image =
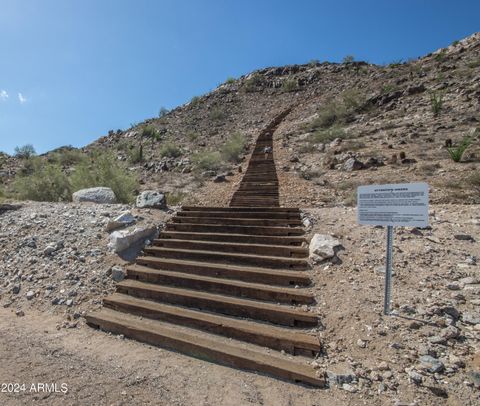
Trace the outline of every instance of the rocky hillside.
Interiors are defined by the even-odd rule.
[[[236,162],[211,162],[219,159],[210,152],[219,150],[235,134],[242,134],[250,143],[261,128],[281,111],[292,108],[276,135],[278,144],[277,153],[281,158],[284,191],[300,191],[305,204],[352,204],[354,187],[360,183],[412,180],[427,180],[432,188],[433,202],[475,202],[479,200],[479,178],[475,177],[480,121],[479,111],[480,95],[480,32],[417,60],[393,63],[385,66],[353,61],[340,64],[313,61],[307,64],[262,69],[236,79],[229,79],[212,92],[199,97],[157,118],[147,120],[125,131],[114,131],[85,147],[84,151],[111,150],[133,170],[140,174],[142,188],[153,186],[202,204],[205,189],[217,173],[236,173]],[[474,141],[464,154],[461,164],[452,161],[446,147],[451,140],[454,148],[466,135]],[[2,179],[6,182],[14,176],[21,164],[17,159],[3,156],[0,160]],[[215,185],[219,192],[228,185]],[[286,193],[285,203],[293,202]]]

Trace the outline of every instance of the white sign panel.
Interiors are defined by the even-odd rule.
[[[357,215],[359,224],[391,226],[399,226],[424,227],[428,226],[428,185],[425,183],[408,183],[404,184],[369,185],[357,187]]]

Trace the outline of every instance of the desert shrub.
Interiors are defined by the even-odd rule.
[[[193,131],[188,131],[186,135],[187,139],[191,142],[193,142],[198,139],[198,135],[197,133]]]
[[[317,59],[313,59],[308,62],[309,67],[316,67],[319,63],[320,65],[320,61]]]
[[[190,105],[194,106],[198,104],[200,100],[200,97],[198,96],[194,96],[190,101]]]
[[[386,83],[388,84],[383,85],[381,90],[384,94],[392,92],[398,89],[398,86],[394,84]]]
[[[236,79],[232,77],[228,77],[225,83],[228,84],[232,84],[236,82]]]
[[[314,132],[311,137],[310,141],[315,144],[320,143],[328,143],[338,138],[344,139],[347,138],[347,134],[344,129],[340,127],[335,126],[327,129],[319,129]]]
[[[168,205],[175,206],[180,204],[187,195],[186,193],[182,192],[169,192],[167,193],[166,194],[166,201]]]
[[[443,94],[434,92],[433,91],[430,95],[430,102],[432,111],[434,115],[438,115],[443,108]]]
[[[18,176],[14,181],[12,187],[13,195],[20,200],[49,201],[53,202],[70,200],[71,194],[71,187],[68,179],[66,175],[58,164],[47,162],[41,159],[31,159],[31,168],[29,172]]]
[[[354,89],[343,92],[341,96],[335,99],[331,99],[322,105],[320,107],[317,112],[317,117],[306,127],[310,132],[320,128],[328,128],[334,125],[339,125],[344,124],[351,120],[355,112],[361,109],[365,104],[365,95],[360,90]]]
[[[19,146],[15,147],[14,151],[14,155],[19,158],[24,159],[28,159],[33,156],[37,154],[32,144],[27,144],[20,147]]]
[[[69,148],[63,148],[53,153],[49,158],[50,162],[56,163],[62,166],[71,166],[77,164],[81,162],[87,158],[86,154],[80,150],[73,148],[67,147]]]
[[[154,126],[149,125],[144,127],[143,126],[141,133],[141,137],[148,138],[152,138],[152,139],[156,138],[157,132],[157,131]]]
[[[351,89],[343,92],[341,96],[342,101],[345,108],[348,112],[352,112],[362,107],[365,102],[365,94],[357,89]]]
[[[395,60],[391,62],[388,66],[392,68],[398,67],[402,65],[403,64],[403,60],[401,59],[397,59],[399,60]]]
[[[441,49],[434,57],[435,61],[440,62],[444,61],[446,58],[446,51],[445,49]]]
[[[460,162],[466,149],[472,144],[472,141],[470,137],[464,137],[460,144],[459,145],[455,147],[447,148],[447,152],[448,151],[451,158],[454,162]]]
[[[350,63],[354,62],[355,59],[353,55],[348,55],[343,58],[343,63]]]
[[[342,122],[346,115],[346,111],[345,106],[336,100],[330,100],[319,108],[317,114],[317,118],[314,119],[310,125],[310,129],[314,130],[318,128],[326,128],[330,127],[336,123]]]
[[[257,90],[257,88],[263,84],[263,80],[260,74],[256,73],[254,73],[251,77],[246,80],[245,81],[244,86],[244,90],[247,92],[253,92]]]
[[[202,171],[209,170],[216,170],[220,168],[222,162],[220,153],[217,151],[208,151],[204,152],[198,153],[192,156],[192,161],[197,169]]]
[[[71,190],[74,192],[85,188],[98,187],[102,186],[111,188],[120,202],[125,203],[129,203],[134,200],[135,192],[138,182],[136,176],[110,154],[105,154],[91,157],[91,159],[76,166],[70,178]]]
[[[163,157],[167,157],[174,158],[178,157],[182,155],[182,153],[179,147],[178,147],[174,144],[170,142],[168,142],[163,145],[160,149],[160,155]]]
[[[291,92],[297,90],[298,88],[298,82],[294,79],[287,79],[287,80],[283,82],[282,87],[283,90],[287,92]]]
[[[215,121],[219,121],[225,118],[226,116],[225,112],[221,109],[219,108],[215,108],[211,111],[210,116],[210,118]]]
[[[472,69],[475,68],[479,67],[480,65],[480,58],[479,58],[475,60],[473,60],[467,63],[467,66]]]
[[[162,106],[159,110],[159,118],[163,118],[165,116],[169,113],[169,110],[166,108]]]
[[[235,133],[228,139],[221,149],[221,155],[223,158],[225,160],[233,162],[239,162],[240,156],[245,149],[246,144],[246,140],[244,136],[239,133]]]
[[[138,147],[135,147],[128,152],[128,159],[130,163],[134,164],[138,163],[143,162],[144,158],[143,153],[143,145],[140,144]]]

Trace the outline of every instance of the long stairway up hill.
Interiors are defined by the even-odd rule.
[[[289,112],[284,110],[260,133],[244,176],[228,207],[183,207],[169,223],[161,234],[127,270],[127,279],[118,283],[116,293],[104,299],[104,308],[85,317],[89,325],[103,330],[221,364],[267,374],[288,380],[323,387],[325,383],[324,377],[315,372],[309,363],[321,350],[318,338],[309,331],[318,325],[317,314],[304,310],[304,306],[316,302],[310,290],[308,255],[299,209],[279,207],[278,179],[276,173],[272,139],[274,131]]]

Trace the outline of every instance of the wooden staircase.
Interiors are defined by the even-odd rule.
[[[272,151],[265,154],[265,147],[272,147],[272,133],[288,112],[280,114],[260,135],[242,182],[232,198],[230,207],[183,207],[169,223],[161,234],[127,270],[127,279],[118,283],[116,293],[104,299],[104,308],[85,317],[89,325],[117,334],[207,360],[243,369],[264,373],[288,380],[322,387],[326,384],[323,375],[315,372],[309,363],[321,350],[318,338],[310,331],[318,325],[317,315],[307,309],[315,301],[310,289],[308,254],[299,208],[278,208],[278,183]]]

